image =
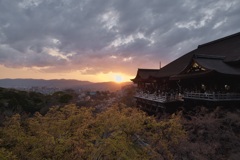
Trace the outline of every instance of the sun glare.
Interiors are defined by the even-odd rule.
[[[123,77],[120,75],[115,75],[114,77],[114,81],[118,83],[124,82],[123,81]]]

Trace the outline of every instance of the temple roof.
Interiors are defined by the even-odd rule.
[[[213,59],[215,58],[210,58],[200,57],[202,58],[198,58],[194,59],[197,63],[205,68],[207,68],[209,70],[213,70],[218,72],[219,73],[233,75],[240,75],[240,68],[235,67],[228,64],[224,62],[224,59],[217,58]]]
[[[240,54],[236,55],[233,55],[225,57],[224,62],[230,64],[236,65],[240,67]]]
[[[240,68],[230,65],[224,61],[225,59],[225,57],[224,56],[206,55],[194,55],[194,56],[192,59],[192,63],[189,64],[181,73],[170,76],[170,79],[173,80],[191,78],[195,78],[209,75],[218,74],[236,76],[240,76]],[[195,72],[188,73],[189,68],[191,68],[191,66],[194,62],[195,63],[199,66],[205,69],[204,70],[204,71],[202,70]]]
[[[132,80],[142,79],[146,79],[154,77],[155,78],[159,78],[170,77],[176,75],[181,74],[192,61],[193,59],[197,61],[200,65],[204,67],[222,74],[240,75],[240,32],[235,34],[203,44],[198,46],[198,48],[184,55],[168,64],[162,68],[153,70],[154,69],[139,69],[136,78]]]
[[[133,79],[132,78],[133,82],[135,80],[143,80],[147,79],[151,77],[154,77],[159,71],[159,69],[138,69],[136,77]]]

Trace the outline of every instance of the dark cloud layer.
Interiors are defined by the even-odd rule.
[[[111,72],[124,72],[128,74],[135,74],[137,68],[142,67],[157,67],[160,60],[165,64],[194,49],[200,44],[235,33],[240,31],[240,0],[208,0],[204,1],[194,0],[173,1],[165,0],[90,0],[22,0],[16,1],[4,0],[0,0],[0,64],[9,67],[37,67],[46,72],[53,72],[77,70],[85,74],[94,74],[100,72],[106,73]]]

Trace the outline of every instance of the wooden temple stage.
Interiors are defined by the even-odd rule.
[[[162,96],[162,95],[138,93],[134,96],[136,100],[137,106],[144,110],[148,111],[149,112],[157,112],[164,111],[173,110],[180,106],[182,106],[185,102],[189,103],[198,102],[198,104],[208,104],[206,103],[216,104],[235,103],[240,103],[240,93],[200,93],[186,92],[182,95],[171,95],[167,96],[167,95]]]
[[[227,107],[234,106],[240,107],[240,32],[211,42],[209,42],[198,46],[198,48],[182,56],[159,69],[138,69],[135,79],[131,79],[137,86],[138,93],[135,96],[137,104],[140,108],[154,112],[158,112],[160,110],[170,110],[177,106],[181,106],[181,104],[187,105],[193,107],[198,105],[213,106],[223,105]]]

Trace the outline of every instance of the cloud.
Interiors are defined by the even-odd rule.
[[[26,67],[35,67],[44,72],[67,72],[76,70],[83,74],[90,74],[114,72],[123,72],[133,76],[138,68],[157,68],[160,60],[165,64],[194,49],[200,44],[235,33],[239,31],[240,22],[239,18],[240,12],[240,2],[236,0],[229,1],[225,0],[214,1],[214,0],[203,1],[191,0],[178,1],[160,0],[145,0],[141,1],[137,0],[79,0],[51,0],[47,1],[33,0],[22,0],[16,1],[0,0],[0,65],[13,68]]]

